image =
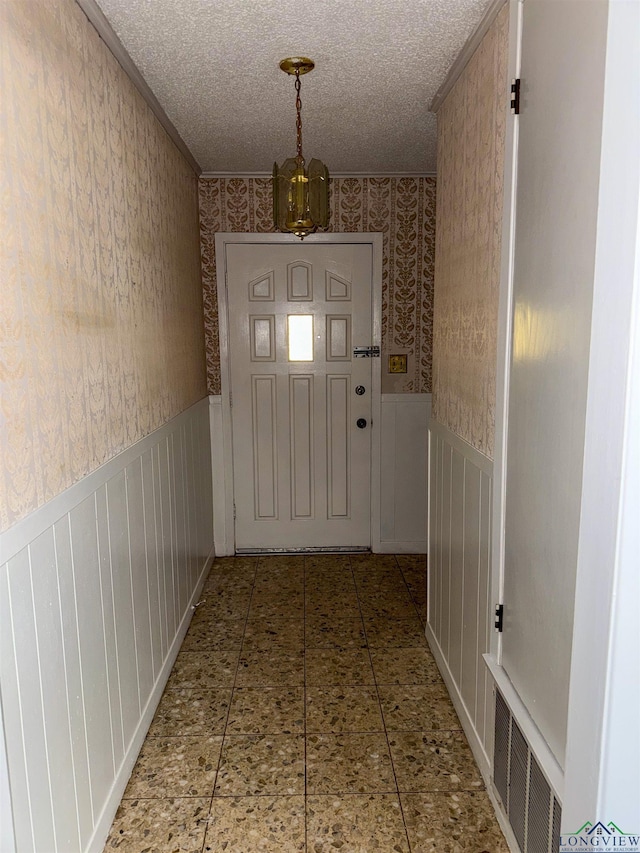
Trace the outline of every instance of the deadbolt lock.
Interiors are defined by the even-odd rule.
[[[357,385],[359,386],[356,386],[355,391],[356,395],[360,396],[365,394],[365,387],[361,385]]]

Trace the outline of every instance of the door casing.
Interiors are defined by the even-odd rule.
[[[230,394],[228,302],[226,289],[227,255],[226,247],[231,244],[272,246],[279,245],[298,245],[298,239],[292,235],[220,232],[215,235],[215,245],[217,264],[217,288],[221,381],[221,436],[212,433],[212,443],[219,448],[224,465],[214,466],[224,478],[223,488],[214,484],[214,492],[224,496],[218,504],[222,517],[214,518],[216,553],[218,557],[235,554],[234,494],[232,462],[232,431]],[[370,244],[372,249],[372,345],[382,346],[382,267],[383,237],[381,233],[366,232],[362,233],[339,233],[315,234],[305,238],[306,244]],[[381,390],[381,363],[376,359],[378,365],[373,365],[371,391],[371,547],[373,552],[380,552],[380,528]]]

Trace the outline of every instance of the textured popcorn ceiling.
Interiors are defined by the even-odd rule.
[[[436,143],[435,117],[427,109],[455,58],[489,6],[490,0],[255,0],[98,0],[100,7],[167,114],[204,171],[240,173],[270,172],[273,162],[295,154],[295,113],[293,79],[278,69],[280,59],[294,55],[310,56],[316,63],[316,69],[302,80],[304,156],[322,158],[333,174],[425,173],[435,171]]]

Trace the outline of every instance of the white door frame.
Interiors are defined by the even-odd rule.
[[[222,432],[222,437],[212,434],[213,444],[222,450],[220,464],[214,466],[214,476],[224,477],[224,498],[221,517],[214,519],[216,556],[233,555],[235,550],[234,494],[230,392],[228,303],[226,288],[227,244],[299,245],[298,238],[288,234],[276,233],[263,234],[251,233],[219,232],[215,236],[216,269],[221,377],[221,394],[220,421],[217,426]],[[381,233],[366,232],[362,233],[337,233],[315,234],[305,238],[305,245],[356,244],[370,244],[372,249],[372,345],[382,347],[382,291],[383,237]],[[380,552],[381,521],[380,512],[381,408],[381,363],[377,359],[377,366],[372,364],[371,437],[371,547],[373,552]],[[214,493],[221,493],[214,483]]]

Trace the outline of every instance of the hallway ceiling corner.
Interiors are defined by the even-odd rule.
[[[99,7],[167,115],[204,172],[239,174],[270,173],[273,162],[295,153],[295,125],[291,81],[277,67],[283,56],[311,56],[317,68],[304,84],[304,152],[325,162],[332,174],[420,174],[436,172],[436,122],[428,107],[462,48],[490,5],[491,0],[344,0],[304,3],[292,0],[152,0],[97,0]]]

